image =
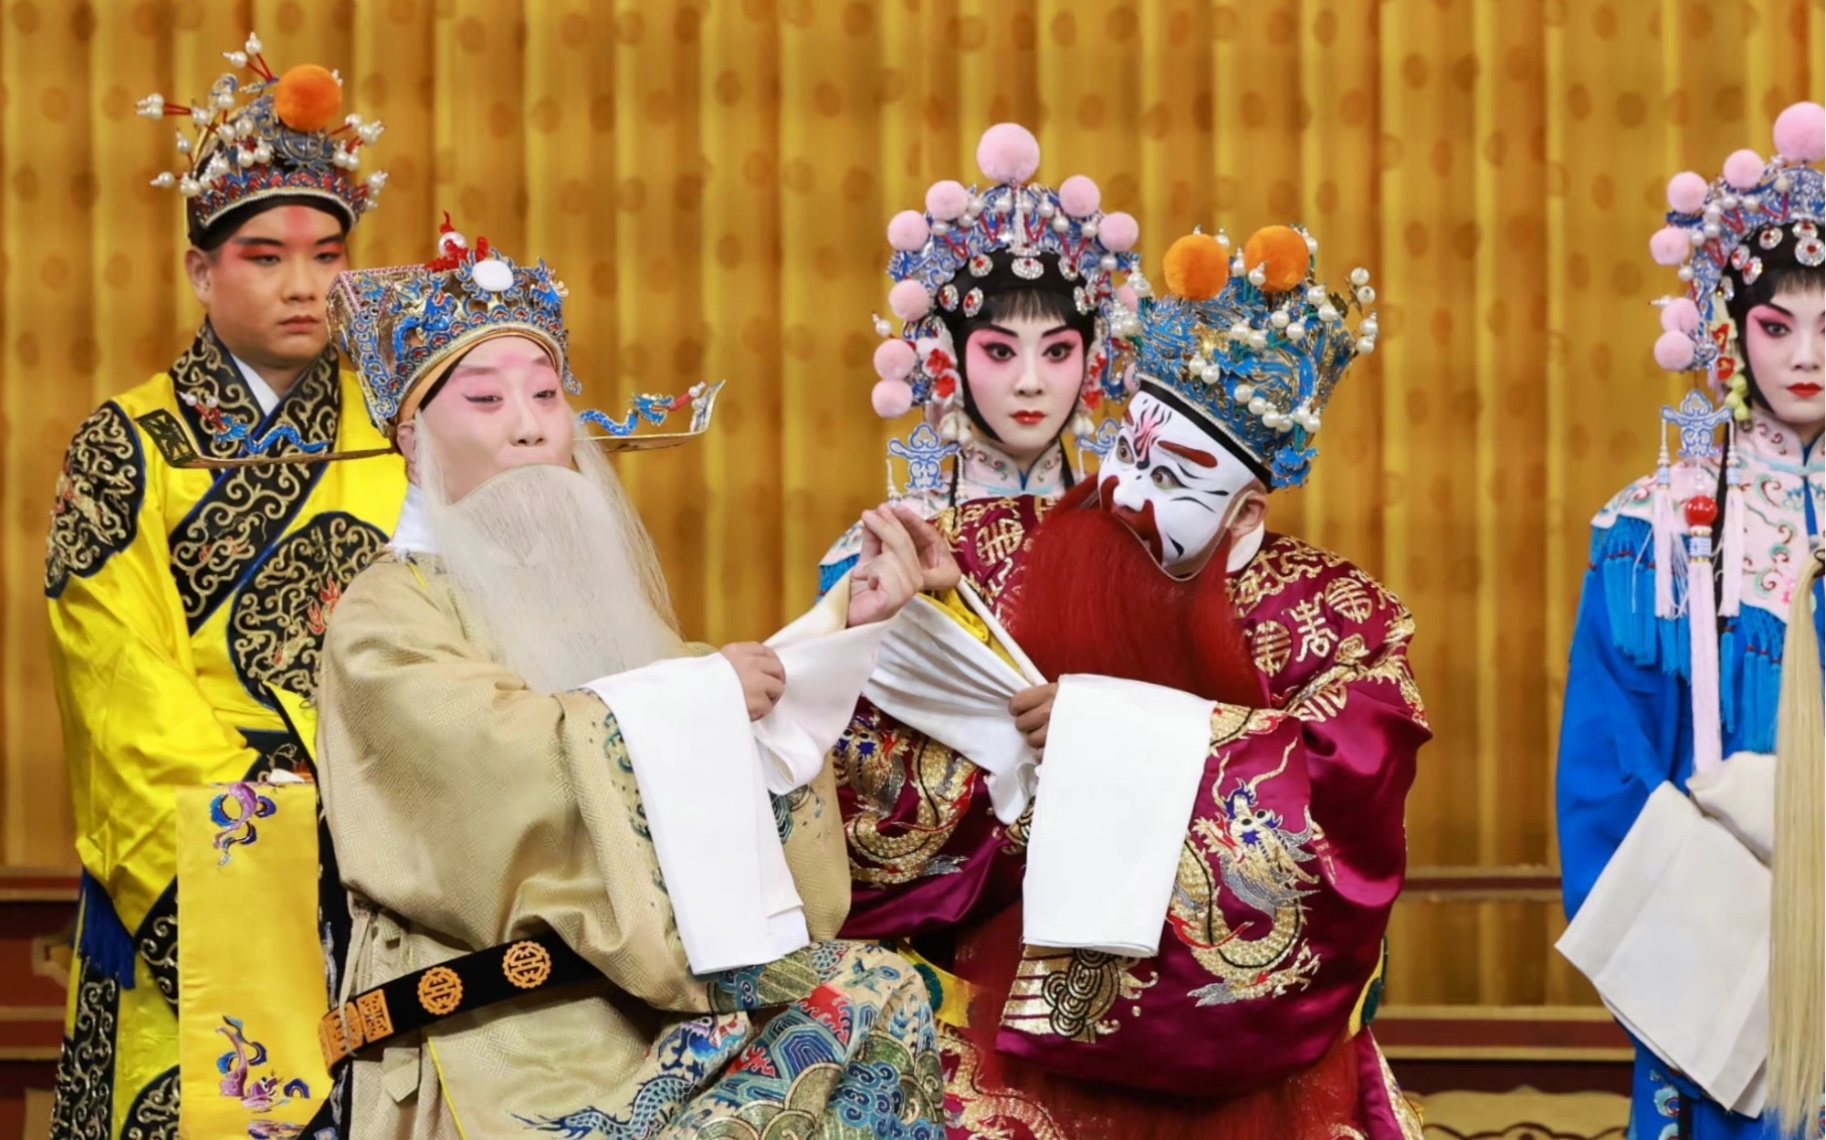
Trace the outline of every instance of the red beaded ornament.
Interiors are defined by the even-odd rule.
[[[1693,497],[1686,502],[1684,508],[1686,520],[1689,526],[1695,528],[1704,527],[1711,528],[1719,516],[1719,508],[1717,502],[1711,497],[1702,495]]]

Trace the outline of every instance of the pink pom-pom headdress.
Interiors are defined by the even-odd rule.
[[[1826,109],[1812,102],[1790,106],[1775,120],[1775,156],[1766,161],[1753,150],[1741,149],[1726,158],[1721,177],[1709,182],[1695,172],[1681,172],[1669,182],[1667,225],[1652,237],[1649,250],[1658,264],[1677,267],[1686,294],[1664,305],[1663,331],[1653,350],[1658,364],[1669,371],[1707,371],[1740,421],[1749,418],[1747,384],[1729,347],[1733,332],[1726,304],[1739,281],[1752,282],[1762,273],[1762,253],[1793,241],[1795,261],[1808,266],[1825,266],[1826,176],[1812,166],[1826,156]]]
[[[1117,345],[1140,328],[1133,305],[1124,301],[1145,288],[1134,247],[1139,231],[1130,214],[1102,212],[1101,190],[1084,175],[1067,179],[1057,191],[1030,181],[1040,166],[1040,144],[1024,127],[1007,122],[987,129],[977,149],[978,163],[991,185],[968,187],[950,179],[932,184],[925,196],[926,211],[904,210],[892,219],[886,232],[891,246],[889,310],[902,324],[898,332],[886,318],[876,317],[876,330],[885,342],[874,358],[880,382],[871,400],[879,414],[892,418],[920,406],[949,443],[968,434],[946,313],[974,313],[984,300],[974,281],[995,254],[1012,255],[1017,276],[1057,273],[1070,284],[1079,312],[1096,314],[1099,346],[1088,370],[1082,403],[1086,410],[1127,395],[1117,362]],[[888,384],[905,384],[907,397],[883,389]],[[1132,284],[1118,285],[1117,274],[1127,274]]]
[[[1766,161],[1752,149],[1737,150],[1725,160],[1721,177],[1709,182],[1690,170],[1669,180],[1667,224],[1650,238],[1650,253],[1658,264],[1677,268],[1685,293],[1659,301],[1661,332],[1652,347],[1657,365],[1671,372],[1704,371],[1725,407],[1716,407],[1701,390],[1690,391],[1681,406],[1662,410],[1663,439],[1653,495],[1652,527],[1657,618],[1674,619],[1687,607],[1692,629],[1711,629],[1717,616],[1735,616],[1741,605],[1746,487],[1732,424],[1750,420],[1748,384],[1732,347],[1735,332],[1728,308],[1736,287],[1753,283],[1763,274],[1763,256],[1790,244],[1794,261],[1811,268],[1826,265],[1826,176],[1812,165],[1826,157],[1826,107],[1802,102],[1783,111],[1774,126],[1775,156]],[[1691,637],[1691,668],[1697,765],[1718,751],[1718,704],[1714,639]],[[1727,490],[1715,553],[1726,568],[1723,595],[1712,599],[1713,524],[1719,507],[1707,497],[1704,525],[1694,523],[1694,480],[1710,487],[1716,463],[1725,463]],[[1684,603],[1676,588],[1683,536],[1677,502],[1687,500],[1694,575]],[[1665,436],[1670,424],[1681,429],[1680,461],[1671,463]],[[1714,442],[1717,428],[1724,427],[1731,444],[1722,454]]]

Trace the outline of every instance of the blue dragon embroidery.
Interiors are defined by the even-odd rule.
[[[328,447],[328,443],[306,443],[294,427],[288,424],[277,425],[262,436],[254,437],[250,428],[241,418],[223,411],[213,397],[206,400],[200,400],[186,392],[183,398],[196,412],[200,421],[215,440],[237,445],[242,456],[255,457],[264,456],[279,444],[287,444],[303,454],[312,455],[323,453]]]
[[[631,435],[643,421],[652,426],[662,425],[669,414],[681,407],[682,401],[668,396],[636,395],[626,415],[619,421],[598,410],[586,410],[578,414],[579,421],[600,428],[611,436],[619,438]]]
[[[513,1114],[513,1119],[532,1131],[577,1140],[598,1136],[619,1140],[646,1138],[668,1123],[671,1117],[710,1074],[718,1070],[747,1040],[747,1024],[742,1018],[703,1018],[684,1022],[653,1046],[660,1072],[640,1085],[624,1115],[618,1116],[592,1106],[564,1115],[533,1118]]]
[[[415,353],[423,354],[427,345],[441,342],[451,332],[453,320],[458,316],[458,298],[437,288],[419,285],[406,287],[410,294],[409,301],[417,303],[405,305],[404,314],[392,330],[392,347],[394,359],[401,362],[410,360]]]

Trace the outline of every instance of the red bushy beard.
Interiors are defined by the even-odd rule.
[[[1086,482],[1073,489],[1041,523],[1019,573],[1007,623],[1010,634],[1049,681],[1069,673],[1097,674],[1164,685],[1211,700],[1253,708],[1268,706],[1267,680],[1254,664],[1228,589],[1229,540],[1222,539],[1203,571],[1184,581],[1165,575],[1138,529],[1151,527],[1151,515],[1135,516],[1132,524],[1097,506],[1097,484]],[[1352,1043],[1343,1038],[1311,1069],[1227,1100],[1165,1097],[1068,1078],[994,1049],[1001,1009],[1016,978],[1021,955],[1022,909],[1018,903],[961,933],[954,967],[975,988],[969,1026],[962,1031],[978,1051],[980,1088],[1016,1090],[1038,1101],[1073,1140],[1322,1140],[1357,1118],[1358,1076]]]
[[[1017,587],[1007,625],[1012,637],[1049,681],[1070,673],[1093,674],[1159,684],[1219,702],[1257,708],[1267,705],[1266,683],[1252,659],[1228,589],[1229,538],[1223,538],[1203,571],[1186,580],[1168,577],[1132,528],[1093,501],[1099,488],[1089,480],[1070,491],[1042,522],[1016,579]]]

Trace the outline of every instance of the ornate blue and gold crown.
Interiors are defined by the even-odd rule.
[[[396,423],[411,417],[429,384],[446,364],[485,339],[505,334],[521,334],[541,344],[550,355],[568,392],[576,395],[581,389],[570,370],[562,304],[568,290],[542,260],[535,267],[519,266],[480,237],[472,250],[446,217],[439,233],[440,257],[426,264],[340,273],[332,287],[327,310],[332,337],[358,371],[371,416],[376,426],[391,438]]]
[[[1100,335],[1082,393],[1085,410],[1094,410],[1103,398],[1125,397],[1114,341],[1137,332],[1133,291],[1117,286],[1115,274],[1139,269],[1137,221],[1128,213],[1102,213],[1100,188],[1084,175],[1068,178],[1056,189],[1030,182],[1040,164],[1040,144],[1024,127],[1006,122],[987,129],[978,146],[978,163],[992,183],[986,189],[943,180],[927,189],[925,211],[904,210],[891,220],[886,233],[891,244],[889,309],[903,324],[898,333],[885,318],[876,317],[875,330],[883,339],[873,358],[879,379],[872,399],[877,413],[888,420],[929,404],[947,439],[960,439],[969,433],[958,390],[957,354],[944,320],[947,315],[974,317],[986,301],[982,284],[1004,260],[1013,276],[1035,282],[1050,273],[1061,280],[1048,283],[1069,291],[1080,314],[1095,314]]]
[[[582,391],[570,368],[562,304],[568,290],[542,260],[532,267],[518,265],[478,237],[473,250],[446,215],[439,229],[439,257],[422,265],[343,272],[335,280],[327,306],[331,337],[357,370],[371,418],[380,432],[393,439],[398,424],[411,418],[437,378],[464,353],[485,340],[504,335],[522,335],[541,345],[551,358],[568,393]],[[707,432],[723,383],[694,385],[684,396],[635,395],[620,419],[592,409],[578,414],[578,437],[611,451],[656,449],[675,445]],[[690,422],[684,431],[654,432],[674,413],[689,410]]]
[[[193,232],[202,230],[237,206],[264,198],[284,195],[322,198],[342,212],[351,226],[375,203],[387,180],[384,171],[359,181],[360,149],[377,141],[385,127],[352,114],[338,123],[342,97],[340,75],[313,64],[298,65],[279,77],[267,66],[258,36],[250,35],[242,51],[223,53],[231,63],[252,73],[255,80],[245,83],[233,73],[224,74],[212,86],[207,97],[190,106],[168,103],[163,95],[153,94],[138,103],[139,114],[154,120],[177,115],[191,121],[193,135],[178,134],[177,149],[187,163],[182,171],[160,173],[152,185],[176,190],[186,199]]]
[[[1352,360],[1374,350],[1379,324],[1368,308],[1376,300],[1366,269],[1354,269],[1348,294],[1333,293],[1312,278],[1317,242],[1297,227],[1275,226],[1258,231],[1232,260],[1227,237],[1193,233],[1170,247],[1163,266],[1168,295],[1143,301],[1139,387],[1201,421],[1271,488],[1298,487],[1309,476],[1323,409]],[[1345,319],[1353,307],[1363,316],[1355,333]]]
[[[1651,256],[1661,265],[1678,268],[1685,294],[1660,301],[1663,331],[1654,348],[1657,363],[1669,371],[1708,371],[1718,382],[1727,403],[1740,421],[1749,420],[1748,384],[1730,347],[1735,333],[1727,308],[1740,279],[1747,286],[1762,276],[1764,256],[1780,252],[1804,267],[1826,266],[1826,176],[1810,165],[1826,157],[1826,109],[1815,103],[1798,103],[1786,109],[1773,125],[1777,156],[1767,161],[1751,149],[1740,150],[1727,157],[1722,176],[1710,182],[1691,170],[1677,175],[1669,182],[1667,224],[1650,239]]]

